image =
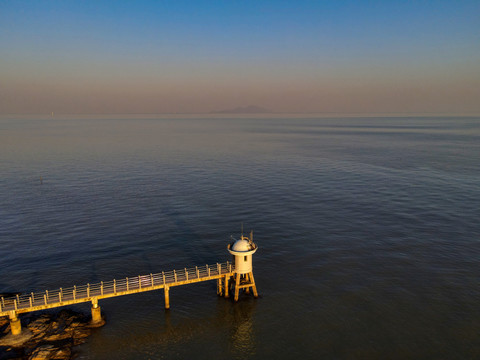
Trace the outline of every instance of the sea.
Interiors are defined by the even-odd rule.
[[[1,116],[0,125],[0,292],[27,293],[229,261],[228,243],[252,230],[258,250],[253,256],[253,269],[259,297],[242,293],[238,302],[217,296],[215,280],[170,289],[170,310],[165,311],[163,290],[101,300],[100,304],[107,324],[95,330],[86,343],[75,348],[79,359],[480,359],[480,117],[407,116],[223,115]],[[73,309],[89,315],[90,303],[75,305]]]

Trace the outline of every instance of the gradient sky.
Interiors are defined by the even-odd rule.
[[[196,113],[254,104],[279,112],[400,113],[480,113],[480,1],[233,1],[0,1],[0,114],[57,113]]]

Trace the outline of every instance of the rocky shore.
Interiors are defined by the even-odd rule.
[[[0,317],[0,360],[14,359],[43,360],[62,360],[71,359],[74,354],[74,347],[85,342],[94,327],[102,326],[104,322],[91,325],[90,318],[83,314],[66,309],[56,313],[50,313],[30,314],[22,316],[22,334],[14,336],[10,332],[10,327],[8,317]]]

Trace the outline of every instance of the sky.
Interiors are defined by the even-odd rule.
[[[274,112],[295,113],[411,113],[480,114],[480,1],[303,1],[262,0],[188,1],[8,1],[0,0],[0,114],[93,114],[202,113],[250,105],[261,106]]]

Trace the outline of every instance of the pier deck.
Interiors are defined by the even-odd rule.
[[[142,275],[117,279],[110,281],[58,289],[19,295],[12,297],[2,297],[0,300],[0,316],[9,316],[14,319],[18,314],[53,308],[87,302],[92,302],[95,306],[102,299],[162,289],[165,291],[165,307],[169,308],[168,299],[168,291],[170,287],[178,286],[205,281],[232,277],[234,273],[234,266],[229,262],[218,264],[208,265],[192,268],[187,268],[154,274]]]

